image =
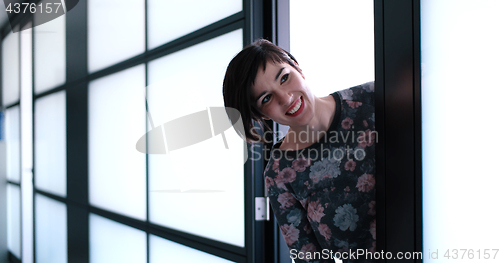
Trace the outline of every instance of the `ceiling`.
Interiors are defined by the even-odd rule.
[[[3,10],[0,11],[0,27],[3,27],[8,20],[7,12],[2,8]]]
[[[4,10],[0,10],[0,28],[3,28],[8,22],[8,15],[6,10],[5,9],[7,8],[1,8]],[[22,0],[12,0],[9,2],[22,2]],[[0,4],[0,6],[5,7],[4,5]],[[2,2],[6,3],[3,1],[2,1]]]

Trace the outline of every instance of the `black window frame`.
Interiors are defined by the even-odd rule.
[[[259,189],[254,186],[259,183],[252,175],[257,170],[263,170],[261,164],[256,162],[247,162],[244,167],[245,237],[245,247],[240,247],[201,237],[150,223],[148,217],[146,221],[138,220],[89,205],[88,172],[88,85],[90,81],[127,69],[140,64],[145,64],[146,76],[148,71],[148,62],[237,29],[243,29],[243,42],[245,46],[254,39],[262,36],[263,27],[262,16],[262,1],[242,0],[244,10],[153,49],[147,49],[147,1],[145,1],[146,52],[90,74],[87,69],[87,16],[88,10],[87,0],[80,0],[78,4],[70,11],[71,15],[66,16],[66,83],[37,94],[33,91],[33,104],[38,99],[63,90],[66,91],[66,96],[67,196],[63,197],[38,189],[33,184],[33,261],[36,262],[36,229],[35,196],[39,194],[67,205],[68,262],[89,262],[89,214],[93,213],[106,218],[164,238],[235,262],[259,262],[254,255],[260,255],[258,229],[261,225],[254,220],[254,198]],[[16,16],[13,23],[26,24],[32,18],[28,17]],[[2,28],[2,40],[11,29],[8,21]],[[149,238],[147,238],[147,260],[149,263]],[[33,62],[31,74],[36,74]],[[33,32],[32,44],[34,49],[35,36]],[[146,166],[146,180],[150,177]],[[36,179],[36,172],[33,168],[34,182]],[[33,107],[33,131],[35,120]],[[19,105],[20,101],[7,107]],[[34,76],[31,85],[35,87]],[[148,206],[149,193],[145,205]],[[13,262],[21,261],[14,257]],[[33,149],[33,160],[36,158]],[[33,136],[34,148],[36,144]],[[146,182],[146,188],[150,185]],[[33,51],[33,61],[35,56]]]

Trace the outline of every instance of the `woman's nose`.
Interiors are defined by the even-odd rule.
[[[289,92],[283,89],[281,89],[278,93],[279,102],[281,106],[285,105],[289,105],[292,101],[292,94]]]

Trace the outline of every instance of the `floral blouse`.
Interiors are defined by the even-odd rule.
[[[331,94],[336,102],[336,112],[330,128],[319,141],[304,149],[293,151],[289,150],[283,151],[279,149],[282,140],[272,147],[270,160],[264,172],[266,189],[270,202],[283,236],[290,250],[290,256],[297,262],[333,262],[333,255],[342,255],[336,252],[353,252],[360,248],[366,252],[375,252],[376,238],[375,167],[375,143],[378,137],[375,130],[374,109],[374,83],[370,82]],[[356,258],[346,259],[347,253],[344,253],[343,262],[375,262],[375,259],[358,255]]]

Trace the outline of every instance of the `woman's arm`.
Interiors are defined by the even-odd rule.
[[[268,186],[268,190],[270,203],[280,229],[285,241],[290,249],[290,256],[296,263],[303,262],[334,262],[320,256],[327,256],[321,254],[322,249],[316,237],[308,219],[306,210],[298,200],[297,200],[292,193],[275,185],[269,185],[269,180],[266,184],[266,188]],[[314,254],[314,252],[320,252],[318,253]]]

